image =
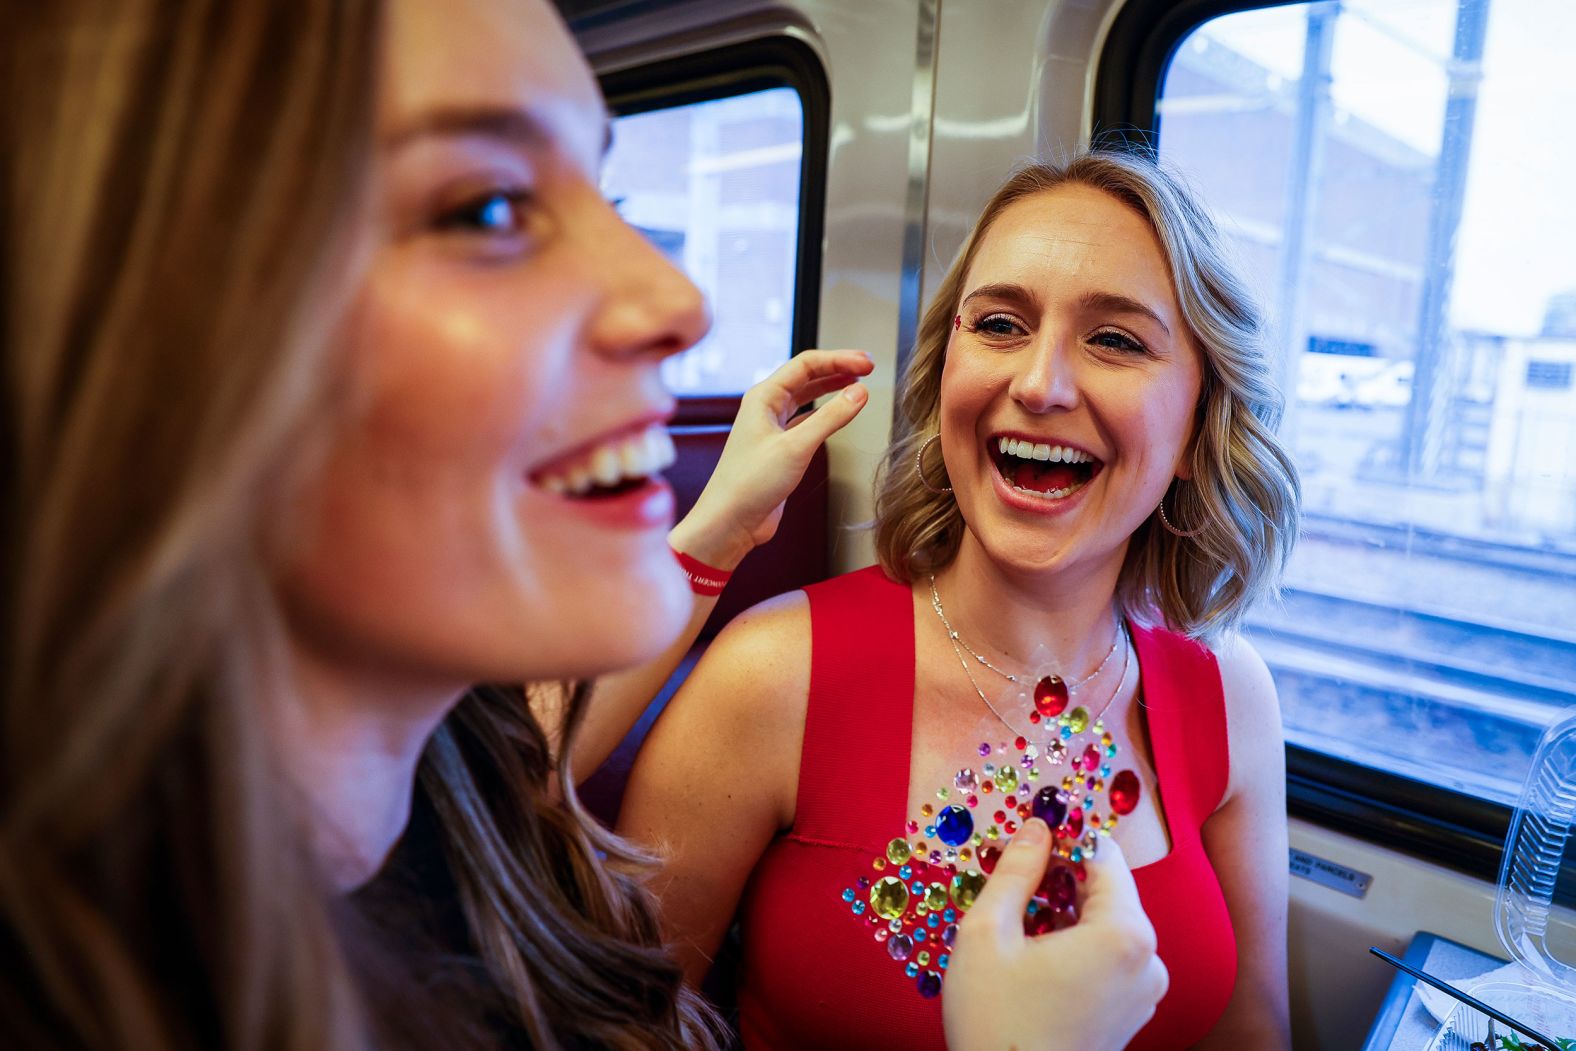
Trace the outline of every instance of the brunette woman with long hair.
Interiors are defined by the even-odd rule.
[[[573,784],[633,717],[615,681],[589,710],[584,679],[662,657],[701,610],[669,551],[664,422],[673,409],[656,366],[706,330],[700,294],[607,207],[595,184],[608,127],[595,83],[556,14],[542,1],[63,0],[10,6],[0,20],[5,111],[0,114],[0,405],[3,693],[0,697],[0,1046],[26,1048],[709,1048],[722,1042],[714,1019],[663,949],[639,854],[585,816]],[[812,449],[863,405],[861,355],[808,351],[746,398],[740,434],[777,447],[771,471],[749,470],[749,448],[726,457],[725,488],[672,534],[691,556],[733,561],[764,535]],[[1045,855],[1027,845],[1007,859],[959,963],[958,1045],[994,1041],[995,978],[1030,955],[1067,951],[991,922],[1021,912]],[[1119,942],[1105,984],[1158,997],[1159,975],[1119,864],[1105,885]],[[842,388],[800,427],[783,428],[793,406]]]

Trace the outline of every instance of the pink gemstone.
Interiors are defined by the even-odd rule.
[[[1063,832],[1066,837],[1075,839],[1082,835],[1084,824],[1084,818],[1082,809],[1073,809],[1069,813],[1063,826]]]
[[[1089,744],[1085,749],[1080,757],[1080,769],[1091,772],[1097,770],[1101,762],[1101,754],[1097,745]]]
[[[1135,772],[1129,769],[1121,771],[1114,776],[1109,787],[1109,801],[1112,811],[1118,815],[1126,815],[1132,812],[1138,804],[1141,793],[1141,784]]]
[[[1053,718],[1059,715],[1066,709],[1069,699],[1069,693],[1065,683],[1059,676],[1050,675],[1041,678],[1036,684],[1034,691],[1034,701],[1036,710],[1043,718]]]

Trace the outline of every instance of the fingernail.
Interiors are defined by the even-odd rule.
[[[1032,818],[1024,823],[1017,834],[1017,838],[1030,845],[1035,845],[1043,841],[1049,834],[1049,829],[1045,822],[1038,818]]]
[[[844,388],[843,396],[849,400],[856,403],[861,403],[865,400],[867,392],[863,386],[857,384]]]

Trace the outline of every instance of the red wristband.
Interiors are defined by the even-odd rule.
[[[688,578],[693,592],[698,595],[707,596],[715,596],[720,594],[733,573],[715,568],[670,547],[676,559]]]

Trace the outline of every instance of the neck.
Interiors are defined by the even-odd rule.
[[[1114,636],[1113,603],[1122,557],[1088,571],[1068,570],[1049,573],[1020,573],[991,558],[969,531],[965,531],[956,559],[936,575],[937,589],[953,628],[967,644],[1008,671],[1019,672],[1044,658],[1068,678],[1082,677],[1095,669],[1110,651]]]
[[[347,893],[369,880],[379,870],[408,823],[417,765],[427,740],[464,691],[462,686],[418,686],[318,654],[300,645],[291,648],[292,692],[278,727],[285,771],[305,801],[312,846],[332,887]]]

